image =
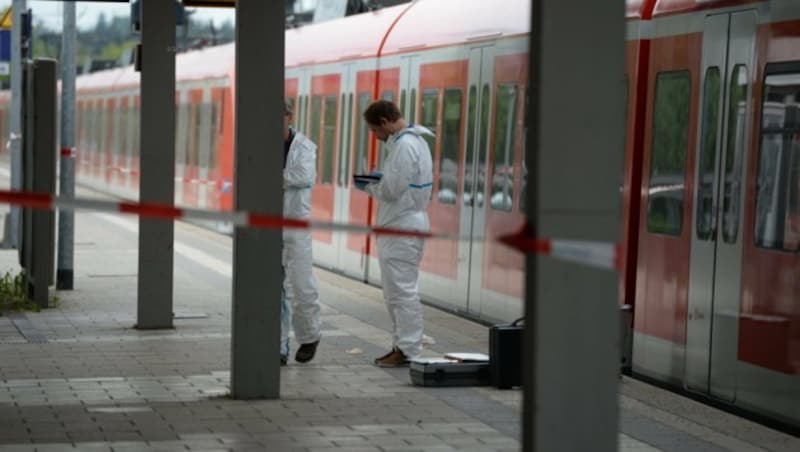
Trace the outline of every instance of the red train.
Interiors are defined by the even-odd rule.
[[[627,112],[622,242],[626,253],[620,279],[620,301],[634,306],[634,372],[800,427],[800,181],[800,1],[789,0],[628,0],[626,56]],[[523,257],[482,238],[517,230],[524,218],[526,176],[524,140],[529,1],[506,0],[502,6],[483,0],[425,0],[287,31],[286,95],[295,104],[297,127],[319,144],[318,180],[313,192],[314,218],[365,224],[372,221],[367,196],[351,188],[351,175],[380,165],[384,153],[360,119],[362,110],[374,97],[396,100],[410,121],[430,127],[438,135],[430,143],[436,165],[430,216],[433,229],[472,236],[474,241],[433,241],[427,244],[421,287],[427,302],[473,317],[490,321],[511,319],[522,313]],[[176,204],[224,210],[232,208],[234,47],[227,45],[177,56]],[[126,67],[78,78],[78,172],[81,183],[131,198],[138,197],[138,74]],[[320,232],[314,234],[316,264],[377,284],[380,275],[370,237]]]

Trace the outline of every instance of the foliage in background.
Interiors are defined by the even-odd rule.
[[[129,17],[116,16],[109,19],[102,13],[93,29],[79,30],[77,41],[77,60],[79,67],[93,60],[109,61],[120,67],[130,63],[128,55],[140,40],[140,36],[132,32]],[[176,26],[176,38],[178,46],[182,51],[233,42],[236,30],[231,22],[227,22],[220,26],[214,26],[211,21],[199,21],[192,18],[191,11],[187,10],[188,26]],[[43,22],[39,21],[34,25],[33,56],[60,59],[61,47],[61,31],[48,28]]]

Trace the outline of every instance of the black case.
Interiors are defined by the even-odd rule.
[[[519,325],[523,317],[508,325],[497,325],[490,328],[489,333],[489,353],[490,359],[489,368],[491,384],[502,389],[506,389],[521,385],[522,377],[522,343],[524,327]]]
[[[482,386],[489,385],[489,362],[447,362],[427,363],[411,362],[410,367],[410,375],[412,383],[419,386],[445,387],[450,386]]]

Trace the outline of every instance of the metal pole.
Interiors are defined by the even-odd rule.
[[[22,182],[21,131],[22,117],[22,58],[21,47],[22,13],[27,9],[27,0],[13,0],[12,7],[12,19],[11,68],[11,80],[12,102],[10,116],[10,142],[11,164],[11,189],[20,190]],[[20,240],[20,220],[21,216],[19,207],[11,206],[10,225],[8,229],[10,233],[9,244],[15,248],[19,248]]]
[[[619,215],[624,143],[624,1],[564,0],[532,0],[529,58],[530,74],[526,165],[529,170],[527,221],[534,236],[618,242],[621,229]],[[618,431],[617,384],[620,364],[617,274],[529,254],[526,261],[526,288],[523,384],[523,451],[616,451]]]
[[[281,2],[257,0],[238,0],[236,7],[236,82],[235,209],[275,215],[282,214],[282,176],[284,69],[285,17]],[[237,227],[234,234],[231,387],[233,399],[279,398],[280,390],[280,364],[279,359],[281,263],[281,231],[255,230]]]
[[[74,197],[75,193],[75,118],[76,38],[77,34],[76,27],[75,3],[66,1],[63,5],[63,22],[61,59],[62,79],[61,124],[60,189],[61,196]],[[73,290],[74,239],[74,211],[59,211],[58,222],[58,257],[56,277],[58,290]]]

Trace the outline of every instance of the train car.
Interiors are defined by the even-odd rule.
[[[627,196],[640,199],[638,212],[630,207],[629,233],[635,233],[636,249],[628,248],[627,258],[636,257],[625,289],[635,307],[633,372],[760,414],[796,427],[800,426],[800,265],[798,258],[798,223],[800,174],[800,1],[659,0],[629,3],[628,44],[629,111],[636,117],[629,118]]]
[[[622,185],[620,303],[634,305],[633,373],[795,427],[800,427],[800,277],[800,2],[785,0],[627,0],[624,79],[627,97],[624,179]],[[524,147],[529,0],[507,0],[501,5],[483,0],[425,0],[286,31],[286,96],[294,105],[297,128],[318,143],[318,180],[313,190],[312,215],[319,220],[367,224],[374,222],[375,204],[351,185],[351,176],[380,166],[385,152],[366,127],[360,115],[372,99],[385,98],[397,102],[410,122],[421,123],[437,133],[430,142],[435,171],[430,216],[433,230],[472,238],[460,241],[428,241],[422,265],[421,290],[425,302],[488,322],[514,319],[522,314],[524,257],[489,240],[523,225],[527,172]],[[176,103],[176,204],[229,211],[233,204],[234,46],[226,45],[178,55]],[[129,67],[78,77],[78,173],[80,182],[134,200],[138,195],[138,75]],[[373,238],[362,235],[314,232],[315,264],[372,283],[381,282]]]

